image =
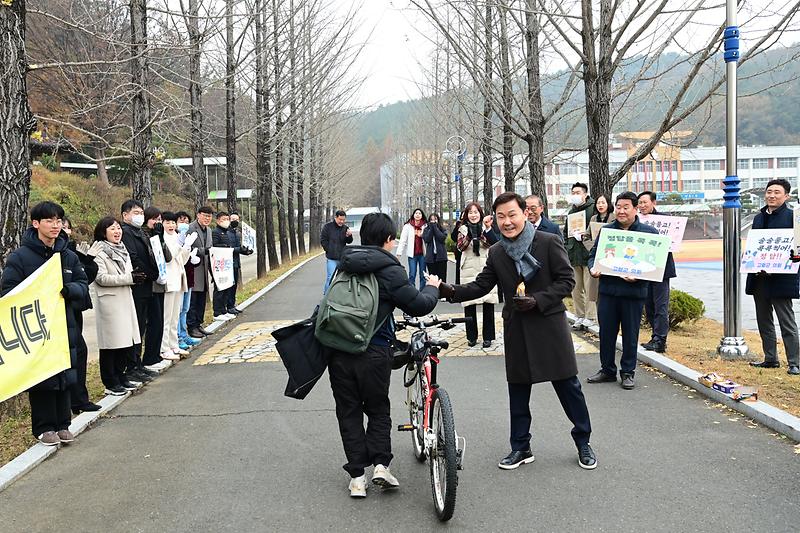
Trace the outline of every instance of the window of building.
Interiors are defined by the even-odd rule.
[[[740,169],[749,169],[750,167],[750,160],[748,159],[738,159],[737,162],[737,167]]]
[[[721,170],[723,161],[718,159],[714,160],[703,160],[703,166],[704,170]]]
[[[559,166],[559,173],[562,175],[573,175],[577,174],[577,165],[574,163],[560,163]]]
[[[705,179],[707,180],[703,180],[703,190],[707,190],[720,189],[721,187],[721,181],[718,179]]]
[[[691,191],[700,190],[700,180],[682,180],[683,187],[683,191]]]
[[[769,159],[767,158],[756,158],[752,159],[752,168],[755,169],[765,169],[769,168]]]
[[[683,171],[700,171],[700,160],[684,160],[682,164]]]
[[[621,180],[614,186],[613,191],[615,194],[619,194],[628,190],[628,187],[627,180],[623,179],[624,180]]]
[[[777,168],[797,168],[797,157],[779,157],[777,160]]]
[[[622,165],[622,162],[609,162],[609,172],[612,173],[616,172]]]
[[[767,184],[771,179],[770,177],[756,177],[754,178],[753,179],[753,188],[759,189],[761,188],[765,188]]]
[[[572,186],[569,184],[560,184],[560,188],[559,188],[561,196],[562,195],[570,195],[571,193]]]

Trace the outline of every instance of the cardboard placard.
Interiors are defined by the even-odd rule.
[[[657,215],[639,215],[639,220],[643,223],[651,226],[658,230],[659,234],[669,236],[672,241],[670,252],[679,252],[684,235],[688,217]]]
[[[601,274],[622,277],[628,277],[658,282],[662,281],[670,247],[671,241],[669,237],[647,233],[607,228],[600,232],[594,267],[599,270]]]
[[[586,210],[573,213],[567,215],[567,235],[581,241],[581,235],[585,232],[587,224],[586,223]]]
[[[793,246],[794,229],[789,228],[785,229],[768,229],[750,230],[747,239],[741,260],[740,269],[742,273],[753,273],[764,272],[772,274],[796,274],[800,267],[800,263],[792,263],[791,258],[791,250]]]

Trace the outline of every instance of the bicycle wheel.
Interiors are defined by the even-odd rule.
[[[420,462],[424,462],[426,458],[424,443],[423,416],[424,402],[421,386],[421,375],[417,370],[418,374],[414,377],[412,382],[406,387],[407,395],[406,403],[408,408],[410,422],[415,428],[411,433],[414,457]]]
[[[454,420],[452,408],[448,394],[444,389],[439,388],[434,391],[431,406],[431,429],[436,437],[434,447],[431,451],[430,463],[432,492],[437,516],[442,521],[447,521],[452,517],[455,507],[458,480],[457,467],[457,453]]]

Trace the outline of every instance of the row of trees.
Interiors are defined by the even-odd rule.
[[[167,157],[192,157],[191,171],[181,174],[184,189],[198,207],[207,204],[208,188],[205,157],[226,155],[226,207],[230,212],[241,208],[237,192],[243,188],[254,189],[259,243],[258,276],[281,261],[306,251],[304,210],[310,208],[310,246],[317,246],[320,225],[332,208],[343,201],[340,184],[358,156],[351,133],[352,100],[359,83],[352,67],[362,48],[355,38],[358,21],[354,10],[344,13],[320,0],[0,0],[0,35],[5,43],[0,52],[0,64],[10,68],[0,81],[0,117],[0,153],[0,218],[8,222],[0,225],[0,267],[7,252],[15,248],[25,226],[30,177],[29,135],[39,128],[45,141],[64,146],[97,164],[97,180],[106,185],[112,183],[108,168],[122,169],[133,196],[149,206],[158,182],[153,173]]]
[[[516,181],[524,176],[529,182],[528,190],[546,200],[545,166],[566,152],[588,149],[590,186],[593,194],[609,193],[638,161],[648,156],[661,142],[673,142],[668,133],[681,125],[692,128],[697,136],[708,121],[723,120],[725,71],[721,50],[725,18],[724,3],[710,0],[641,0],[631,1],[597,0],[410,0],[435,32],[435,45],[423,87],[427,95],[419,114],[428,127],[411,126],[399,143],[398,155],[425,148],[441,154],[448,136],[459,133],[467,141],[469,161],[452,163],[437,156],[437,170],[424,174],[430,183],[415,190],[434,189],[426,204],[439,212],[474,199],[489,207],[493,192],[492,164],[497,158],[502,161],[505,190],[514,190]],[[740,66],[749,78],[761,78],[759,92],[792,80],[780,74],[783,66],[797,59],[798,47],[785,45],[786,35],[796,28],[799,1],[771,0],[757,3],[741,2],[739,23],[743,30]],[[650,133],[619,167],[609,168],[610,136],[617,124],[639,122]],[[453,184],[453,174],[471,173],[471,198],[465,197],[465,179]],[[781,50],[764,62],[764,53],[770,50]],[[762,58],[757,68],[749,68],[757,57]],[[402,167],[410,159],[400,157]]]

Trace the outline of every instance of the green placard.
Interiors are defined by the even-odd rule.
[[[671,244],[671,237],[648,233],[610,229],[606,228],[600,232],[595,259],[594,268],[598,270],[604,275],[633,278],[659,282],[663,280],[664,271]]]

